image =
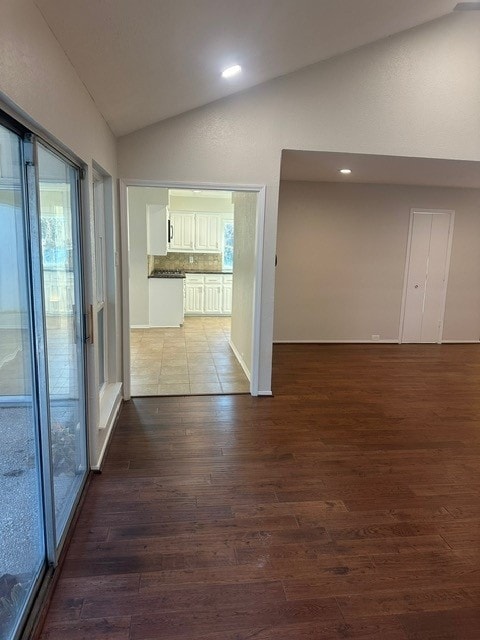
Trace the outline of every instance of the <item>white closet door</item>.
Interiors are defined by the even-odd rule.
[[[402,342],[436,342],[441,340],[441,333],[444,312],[446,287],[448,271],[449,249],[451,242],[451,231],[453,219],[453,212],[420,212],[414,211],[410,239],[410,248],[404,308]]]

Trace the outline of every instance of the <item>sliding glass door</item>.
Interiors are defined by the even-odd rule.
[[[48,372],[48,399],[51,460],[53,475],[56,539],[60,540],[84,478],[86,469],[85,414],[83,339],[82,333],[81,274],[79,255],[78,208],[78,170],[64,159],[40,144],[37,151],[40,204],[39,209],[46,345]]]
[[[29,303],[28,252],[26,240],[25,204],[22,174],[22,149],[20,137],[0,125],[0,392],[0,638],[10,638],[23,615],[31,593],[46,563],[45,552],[44,519],[38,424],[36,410],[34,381],[32,319]]]
[[[87,471],[81,264],[80,255],[78,169],[59,154],[40,144],[18,127],[0,125],[0,639],[13,640],[20,636],[31,603],[49,567],[54,565],[69,521],[80,494]]]

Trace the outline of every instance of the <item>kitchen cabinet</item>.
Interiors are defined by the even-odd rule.
[[[223,295],[223,278],[221,274],[219,275],[206,275],[204,279],[205,280],[204,289],[204,313],[206,314],[219,315],[223,313],[222,305]]]
[[[202,315],[204,307],[204,277],[190,274],[186,274],[185,283],[185,314],[196,315]]]
[[[185,315],[231,315],[232,287],[232,274],[186,274],[185,285]]]
[[[186,251],[191,252],[195,250],[195,213],[185,212],[178,212],[170,211],[169,216],[171,239],[168,247],[169,251]]]
[[[221,250],[220,225],[220,214],[198,213],[195,216],[195,250],[203,252],[217,252]]]
[[[223,275],[222,300],[222,314],[226,314],[230,315],[232,310],[232,293],[233,287],[232,288],[233,281],[232,283],[233,278],[232,275]]]
[[[165,205],[151,204],[146,206],[147,224],[147,253],[150,255],[167,255],[168,242],[167,219],[167,209]]]
[[[175,211],[169,210],[170,231],[171,239],[168,246],[169,251],[183,252],[220,253],[222,250],[222,233],[221,226],[222,214],[216,213],[201,213],[182,211]]]

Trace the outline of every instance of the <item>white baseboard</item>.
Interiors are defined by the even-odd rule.
[[[122,397],[121,393],[122,389],[122,383],[116,383],[108,384],[101,398],[100,405],[100,417],[98,426],[99,430],[103,430],[111,426],[112,419],[120,404]]]
[[[107,432],[101,451],[95,464],[91,464],[91,470],[96,471],[100,471],[104,456],[112,434],[113,428],[118,418],[118,417],[122,402],[122,383],[118,383],[114,385],[117,392],[111,407],[110,413],[104,419],[105,423],[104,426],[100,426],[102,423],[102,411],[101,414],[99,429]]]
[[[273,394],[271,390],[266,391],[268,390],[260,391],[259,389],[258,394],[258,396],[273,396]]]
[[[141,324],[143,325],[130,325],[130,329],[146,329],[150,328],[150,325],[145,325]]]
[[[442,344],[479,344],[480,340],[444,340],[443,339]]]
[[[274,340],[274,344],[398,344],[398,339],[372,340],[317,340],[313,339],[311,340]]]
[[[251,379],[251,374],[246,364],[238,351],[235,346],[229,338],[229,344],[244,372],[250,383]]]

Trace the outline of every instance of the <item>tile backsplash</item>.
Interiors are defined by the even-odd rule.
[[[177,269],[189,271],[222,271],[222,253],[191,253],[169,252],[166,256],[148,255],[148,265],[149,273],[154,270],[161,270],[165,269],[172,270]],[[190,262],[190,257],[193,257],[193,262]]]

